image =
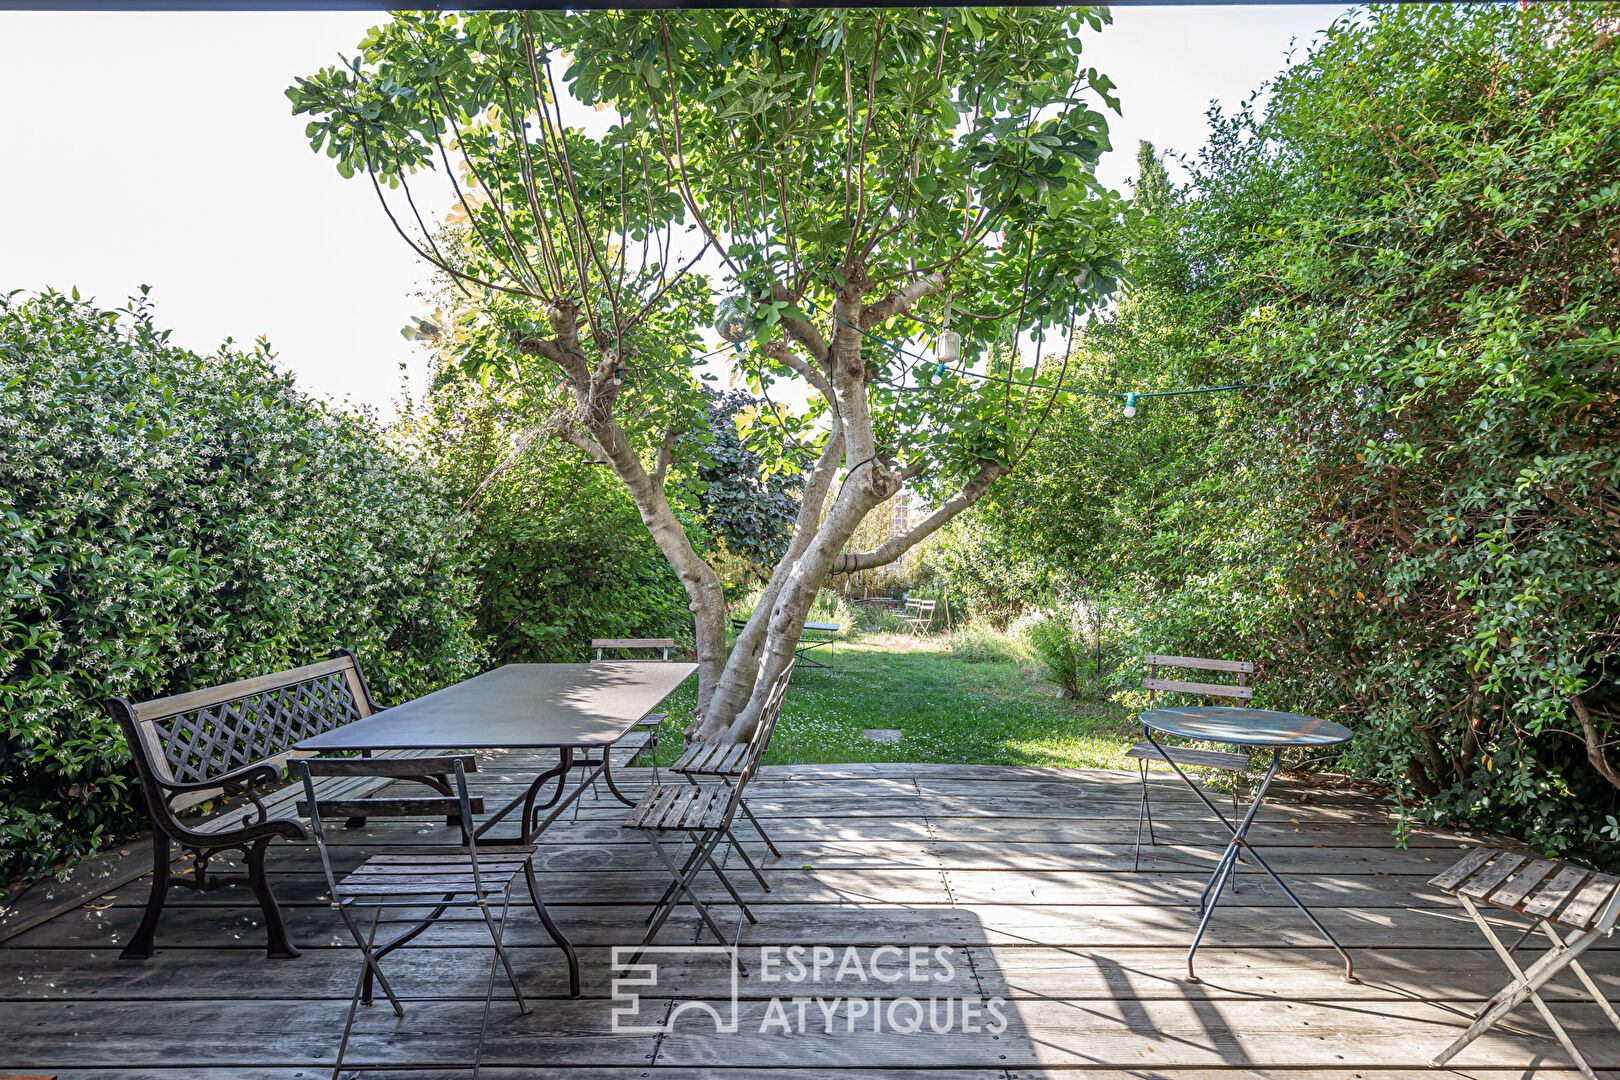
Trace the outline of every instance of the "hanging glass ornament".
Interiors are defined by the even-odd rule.
[[[757,329],[757,321],[754,315],[752,301],[746,297],[727,297],[716,306],[714,329],[721,338],[735,345],[739,345],[752,339]]]

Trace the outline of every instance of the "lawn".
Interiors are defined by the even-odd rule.
[[[1019,664],[1005,660],[970,661],[951,653],[948,638],[870,634],[837,644],[834,675],[802,665],[794,675],[766,763],[923,762],[1121,768],[1135,730],[1124,707],[1108,702],[1058,699],[1055,688]],[[670,717],[663,731],[661,761],[674,760],[696,701],[695,678],[665,701]],[[900,729],[899,741],[884,744],[863,737],[863,729]],[[825,661],[825,649],[810,654]]]

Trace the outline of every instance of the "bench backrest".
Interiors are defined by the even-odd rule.
[[[373,714],[375,710],[353,653],[340,649],[331,660],[132,705],[118,698],[109,704],[123,727],[144,781],[148,772],[161,786],[199,784],[257,762],[284,763],[296,742]],[[207,792],[170,800],[170,809],[178,810],[211,797]]]
[[[1142,687],[1150,692],[1149,703],[1150,709],[1158,692],[1163,691],[1244,699],[1252,699],[1254,691],[1247,683],[1254,670],[1253,662],[1148,654],[1144,659],[1150,672],[1142,681]],[[1160,667],[1231,673],[1235,676],[1233,683],[1214,683],[1158,677]]]
[[[670,659],[669,653],[675,644],[674,638],[641,638],[637,639],[592,639],[591,648],[595,651],[594,660],[615,659],[646,662],[666,661]],[[660,656],[603,657],[604,650],[619,651],[662,651]]]

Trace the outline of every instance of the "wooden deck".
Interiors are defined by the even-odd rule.
[[[546,902],[582,952],[586,997],[567,1000],[561,960],[531,909],[516,913],[507,937],[536,1009],[527,1017],[497,996],[484,1074],[502,1080],[717,1080],[724,1078],[983,1080],[1081,1076],[1316,1080],[1576,1077],[1529,1007],[1467,1049],[1452,1072],[1423,1067],[1507,977],[1461,910],[1424,885],[1470,838],[1436,831],[1415,836],[1408,851],[1393,846],[1385,810],[1368,798],[1278,786],[1251,837],[1354,954],[1361,985],[1343,983],[1337,959],[1269,883],[1244,873],[1238,900],[1217,912],[1198,960],[1202,985],[1180,980],[1202,872],[1164,861],[1131,873],[1135,773],[956,766],[861,765],[768,768],[749,800],[784,850],[743,940],[754,975],[741,981],[738,1031],[717,1035],[708,1017],[687,1011],[669,1034],[613,1034],[608,946],[636,941],[664,878],[643,843],[618,831],[623,806],[585,799],[578,824],[555,826],[537,857]],[[145,880],[26,932],[0,948],[0,1071],[108,1080],[294,1080],[329,1075],[358,958],[328,906],[314,850],[285,843],[274,855],[276,886],[302,959],[265,961],[256,909],[244,888],[198,897],[176,890],[151,962],[119,962],[117,950],[137,924]],[[363,1010],[352,1063],[464,1061],[477,1032],[489,953],[484,927],[463,911],[390,959],[400,993],[457,994],[466,1000],[412,1005],[397,1025],[386,1005]],[[851,1021],[848,998],[1004,999],[1005,1031],[963,1030],[959,1013],[944,1034],[874,1031],[870,1012]],[[704,1000],[726,1009],[729,969],[721,956],[660,956],[659,986],[642,989],[641,1023],[656,1024],[684,1002]],[[1164,853],[1210,865],[1224,837],[1190,796],[1163,778],[1154,801]],[[918,985],[834,978],[850,945],[863,969],[879,946],[947,948],[953,969],[943,981]],[[1598,1069],[1620,1069],[1620,1036],[1575,991],[1557,986],[1548,998]],[[760,945],[827,946],[832,961],[819,983],[766,982],[757,966]],[[374,825],[342,836],[352,863],[371,845],[451,836],[441,823]],[[495,756],[476,780],[487,796],[517,789],[530,760]],[[1611,946],[1589,953],[1589,971],[1620,998],[1620,954]],[[673,946],[693,942],[697,920],[683,909],[659,939]],[[829,1025],[812,1000],[801,1033],[794,998],[843,998]],[[790,1029],[760,1031],[774,998],[783,999]],[[734,878],[750,898],[759,891],[743,872]]]

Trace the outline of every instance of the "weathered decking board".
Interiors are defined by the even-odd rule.
[[[498,997],[484,1061],[493,1080],[1077,1080],[1084,1076],[1304,1080],[1413,1080],[1438,1076],[1574,1078],[1531,1009],[1479,1040],[1445,1073],[1422,1067],[1504,980],[1498,963],[1465,915],[1423,883],[1475,838],[1454,831],[1420,831],[1402,851],[1390,839],[1387,807],[1353,793],[1280,788],[1250,837],[1352,951],[1363,983],[1344,984],[1332,954],[1262,875],[1243,873],[1240,893],[1216,914],[1199,955],[1202,985],[1180,980],[1196,894],[1224,836],[1192,796],[1161,780],[1154,798],[1163,854],[1198,865],[1160,862],[1129,872],[1135,821],[1134,772],[881,764],[769,768],[749,798],[784,852],[768,865],[769,895],[738,875],[761,921],[744,932],[745,945],[825,946],[841,960],[848,946],[864,967],[880,946],[950,947],[953,969],[936,984],[838,981],[834,968],[802,983],[767,982],[760,971],[739,985],[739,1031],[717,1035],[691,1016],[666,1035],[613,1033],[608,946],[637,941],[648,906],[667,880],[643,846],[618,831],[622,806],[586,798],[577,824],[557,823],[535,856],[545,900],[581,951],[586,996],[568,1001],[560,958],[530,909],[516,912],[506,939],[537,1008],[526,1018]],[[264,961],[258,912],[246,890],[172,895],[153,961],[120,963],[116,950],[138,924],[144,880],[18,935],[0,948],[0,1072],[55,1072],[61,1080],[309,1080],[334,1054],[357,958],[328,906],[312,848],[286,844],[270,863],[301,960]],[[408,1013],[397,1025],[386,1008],[362,1010],[353,1062],[444,1064],[464,1059],[476,1035],[488,960],[487,935],[476,913],[453,912],[389,962]],[[835,1006],[830,1029],[813,1003],[805,1031],[759,1030],[774,997],[1004,999],[1005,1031],[893,1032]],[[688,1000],[724,1004],[730,976],[714,955],[662,957],[658,986],[637,989],[653,1022]],[[1599,1069],[1620,1069],[1620,1037],[1576,987],[1553,984],[1546,995]],[[372,845],[452,838],[441,822],[384,822],[338,835],[337,862],[356,865]],[[530,758],[494,756],[476,781],[492,805],[522,782]],[[1603,943],[1587,966],[1611,996],[1620,996],[1620,950]],[[671,918],[659,942],[691,944],[697,921],[684,909]],[[455,995],[450,1003],[411,1002],[418,994]],[[640,787],[647,774],[630,770],[626,787]],[[428,1067],[410,1077],[457,1076]]]

